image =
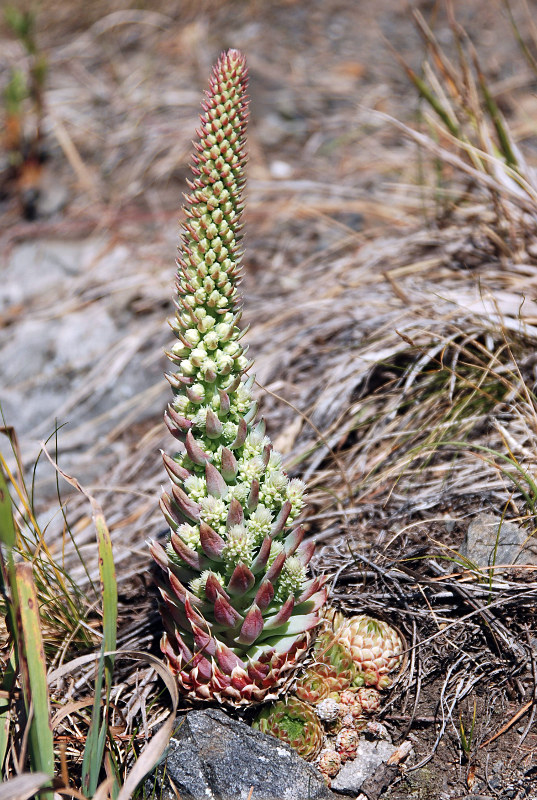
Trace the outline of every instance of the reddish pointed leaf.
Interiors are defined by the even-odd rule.
[[[220,400],[220,409],[222,413],[227,415],[230,409],[230,399],[228,394],[224,390],[219,390]]]
[[[174,550],[181,559],[183,561],[192,568],[198,571],[202,571],[204,564],[203,560],[197,552],[186,545],[180,537],[174,532],[172,532],[170,541]]]
[[[269,558],[272,542],[271,538],[266,536],[262,543],[259,551],[251,566],[252,572],[256,574],[265,568]]]
[[[276,615],[267,621],[265,623],[265,629],[268,630],[276,628],[287,622],[292,615],[295,604],[294,596],[291,593]]]
[[[232,452],[227,447],[223,447],[221,453],[221,472],[224,478],[228,482],[233,481],[236,477],[238,470],[238,464],[236,459]]]
[[[211,410],[213,409],[208,409],[206,415],[206,419],[205,423],[207,436],[211,439],[215,439],[219,437],[222,433],[223,427],[222,423],[216,414]]]
[[[312,539],[302,543],[296,552],[296,556],[305,567],[308,564],[312,557],[314,553],[315,549],[315,543]]]
[[[263,630],[264,622],[261,611],[254,602],[247,613],[242,624],[239,636],[237,640],[239,644],[248,645],[253,644]]]
[[[238,430],[234,441],[229,445],[229,449],[234,450],[240,448],[244,444],[247,434],[247,425],[244,419],[240,418],[238,425]]]
[[[271,531],[271,537],[273,538],[281,533],[283,529],[291,511],[292,506],[290,501],[286,500],[283,504],[277,516],[275,521],[272,526]]]
[[[216,653],[216,645],[214,640],[207,631],[203,629],[194,623],[191,623],[191,625],[194,637],[194,645],[198,651],[203,651],[208,655],[214,657]]]
[[[201,547],[204,553],[210,558],[217,561],[220,557],[225,543],[222,537],[207,524],[203,521],[201,521],[199,526]]]
[[[266,574],[266,579],[272,582],[276,580],[280,573],[282,569],[286,559],[286,555],[284,551],[281,551],[277,556],[269,569]]]
[[[217,469],[211,463],[207,462],[205,465],[205,473],[208,493],[213,496],[218,498],[222,498],[226,496],[228,492],[228,487],[223,477]]]
[[[287,556],[293,555],[295,551],[302,541],[305,533],[303,526],[299,526],[288,534],[286,538],[284,543],[285,549]]]
[[[168,569],[169,560],[164,548],[163,548],[161,544],[153,540],[150,540],[149,545],[150,553],[158,565],[164,569]]]
[[[218,624],[226,627],[227,628],[234,628],[242,618],[240,614],[234,609],[226,599],[219,594],[216,598],[214,604],[214,616],[215,620]]]
[[[253,478],[252,482],[246,505],[250,512],[254,511],[257,507],[259,502],[259,492],[260,486],[258,478]]]
[[[179,486],[174,485],[171,487],[173,500],[183,514],[189,519],[198,523],[200,516],[200,506],[187,495]]]
[[[242,524],[244,520],[244,515],[242,507],[239,501],[234,497],[231,500],[228,513],[227,518],[226,526],[228,529],[236,525]]]
[[[216,659],[221,669],[228,675],[237,667],[245,670],[245,664],[241,659],[232,652],[232,650],[223,643],[216,640]]]
[[[165,467],[170,477],[173,482],[182,484],[191,474],[188,470],[179,465],[175,460],[161,450],[162,457]]]
[[[188,456],[195,464],[204,465],[211,458],[208,454],[204,452],[194,438],[191,431],[189,430],[185,439],[185,445]]]
[[[205,586],[205,594],[208,601],[214,604],[215,601],[218,595],[222,595],[226,600],[229,600],[229,597],[221,585],[219,581],[212,571],[207,578]]]
[[[270,580],[264,579],[258,589],[255,598],[255,603],[261,610],[265,610],[269,606],[273,599],[274,595],[274,588]]]
[[[231,596],[241,596],[247,593],[251,589],[255,582],[255,577],[247,566],[240,562],[235,568],[227,585],[227,590]]]

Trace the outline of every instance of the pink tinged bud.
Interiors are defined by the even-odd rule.
[[[253,433],[261,439],[265,436],[266,430],[266,425],[265,421],[262,417],[257,423],[253,429]]]
[[[302,543],[296,552],[296,557],[299,559],[303,566],[307,565],[311,559],[314,553],[315,549],[315,542],[312,540]]]
[[[192,383],[192,379],[187,377],[178,375],[174,375],[167,373],[164,376],[176,393],[177,392],[182,391],[184,385]]]
[[[221,422],[216,414],[209,408],[206,415],[206,430],[207,436],[211,439],[216,439],[221,435],[223,428],[222,422]]]
[[[164,549],[161,544],[153,540],[149,544],[150,553],[158,565],[162,568],[166,570],[168,569],[169,560]]]
[[[190,401],[196,404],[202,403],[205,397],[197,391],[188,386],[187,386],[185,390],[186,394]],[[192,378],[188,380],[192,383]]]
[[[219,498],[222,498],[226,496],[228,492],[228,487],[223,477],[220,473],[211,463],[207,462],[205,465],[205,472],[207,488],[209,495]]]
[[[230,407],[230,399],[228,394],[224,390],[219,390],[220,402],[220,408],[223,414],[228,414]]]
[[[266,579],[273,582],[277,579],[281,571],[286,560],[286,556],[285,551],[281,551],[276,558],[269,569],[266,574]]]
[[[288,518],[292,508],[291,502],[287,500],[283,504],[272,526],[270,535],[273,538],[279,535],[282,531]]]
[[[165,467],[172,481],[178,484],[183,482],[192,475],[188,470],[178,464],[175,460],[161,450],[162,457]]]
[[[243,624],[242,624],[239,636],[236,641],[241,644],[246,645],[250,645],[254,643],[263,630],[264,622],[261,611],[254,602],[246,615]]]
[[[214,603],[218,595],[222,596],[227,600],[229,599],[229,595],[224,590],[216,576],[211,572],[207,578],[205,585],[205,596],[209,602]]]
[[[255,597],[255,603],[261,610],[265,610],[269,606],[273,599],[274,595],[274,588],[270,580],[264,579],[259,587]]]
[[[242,524],[244,520],[244,516],[243,509],[239,501],[234,497],[231,500],[227,517],[226,526],[228,530],[233,526]]]
[[[185,434],[188,429],[184,427],[176,425],[171,416],[167,411],[164,416],[164,420],[167,427],[170,432],[174,437],[180,441],[184,441]]]
[[[259,493],[260,485],[258,479],[254,478],[252,481],[251,488],[247,498],[246,504],[248,509],[251,513],[253,511],[257,508],[259,501]]]
[[[214,605],[214,618],[217,623],[227,628],[234,628],[242,619],[241,615],[233,608],[227,600],[220,595],[218,595],[215,600]]]
[[[205,561],[196,551],[187,546],[175,532],[172,532],[170,540],[173,548],[176,553],[187,565],[196,570],[201,571],[204,569]]]
[[[209,368],[208,368],[204,370],[203,374],[204,378],[207,383],[214,383],[217,377],[217,373],[213,370]]]
[[[210,558],[214,560],[219,560],[223,550],[225,542],[222,537],[207,524],[203,520],[200,523],[200,541],[203,552]]]
[[[188,456],[195,464],[203,465],[212,458],[206,453],[205,453],[195,440],[191,431],[188,431],[185,441],[185,445]]]
[[[252,572],[256,574],[265,568],[269,558],[272,542],[272,540],[267,536],[262,543],[259,551],[251,566]]]
[[[230,393],[228,394],[233,394],[237,389],[241,382],[240,376],[237,376],[230,384],[230,385],[226,387],[226,392]]]
[[[263,468],[266,469],[268,464],[273,447],[272,444],[268,443],[264,448],[262,458]]]
[[[292,615],[295,604],[294,596],[291,593],[276,615],[266,620],[264,626],[266,630],[270,630],[279,627],[287,622]]]
[[[258,407],[258,403],[256,400],[250,407],[248,411],[244,416],[245,423],[250,423],[255,417],[257,413]],[[253,363],[253,361],[248,364],[243,372],[251,367]]]
[[[221,669],[227,674],[231,674],[234,669],[239,668],[245,670],[245,664],[241,659],[232,652],[232,650],[223,643],[216,640],[216,659]]]
[[[174,485],[171,487],[173,500],[181,512],[189,519],[198,523],[200,516],[200,508],[199,504],[192,500],[179,486]]]
[[[186,418],[177,413],[177,411],[169,404],[166,413],[165,411],[165,416],[168,416],[176,427],[182,431],[186,433],[192,426],[192,422]]]
[[[297,548],[301,543],[303,539],[305,532],[303,526],[299,526],[288,534],[288,536],[286,537],[284,545],[287,556],[293,555]]]
[[[240,448],[244,443],[246,439],[247,433],[247,424],[244,418],[240,418],[238,425],[238,430],[236,436],[234,440],[229,446],[229,450],[234,450]]]
[[[227,590],[231,596],[242,596],[248,592],[255,584],[255,577],[248,567],[242,563],[239,563],[235,568],[228,582]]]
[[[227,447],[223,447],[221,453],[221,472],[223,477],[226,482],[230,482],[234,480],[238,472],[238,463],[232,452]]]

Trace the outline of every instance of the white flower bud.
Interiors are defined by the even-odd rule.
[[[215,330],[211,330],[205,335],[203,343],[206,348],[211,351],[216,349],[219,345],[220,339],[217,332]]]
[[[206,333],[214,327],[215,323],[215,319],[212,316],[208,315],[201,319],[198,325],[198,329],[203,333]]]
[[[189,360],[185,359],[180,362],[180,368],[185,376],[192,376],[195,371],[194,367]]]
[[[194,347],[199,343],[201,337],[199,333],[196,329],[191,328],[186,330],[184,334],[184,338]]]
[[[200,346],[192,350],[190,354],[190,362],[196,367],[201,367],[207,357],[207,354],[204,348],[200,344]]]
[[[190,352],[189,348],[185,347],[182,342],[178,342],[172,346],[171,351],[173,355],[180,358],[184,358],[188,356]]]

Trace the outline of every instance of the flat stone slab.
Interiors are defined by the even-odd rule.
[[[171,740],[164,773],[172,780],[176,792],[163,780],[162,795],[163,800],[177,800],[177,792],[181,800],[248,800],[309,800],[335,800],[335,796],[326,786],[319,772],[310,764],[301,759],[292,748],[278,740],[251,728],[242,722],[232,719],[218,709],[188,712]]]
[[[488,569],[495,565],[508,565],[537,564],[537,540],[533,537],[529,537],[527,531],[515,524],[506,521],[492,514],[483,513],[476,516],[469,526],[465,539],[458,552],[465,558],[482,569]]]
[[[331,781],[331,788],[336,792],[356,797],[365,781],[373,776],[377,769],[386,762],[397,748],[389,742],[382,740],[372,741],[365,739],[360,739],[356,758],[343,764],[341,770]]]

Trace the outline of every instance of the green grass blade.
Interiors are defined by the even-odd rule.
[[[12,503],[3,469],[0,467],[0,542],[11,550],[16,544],[16,530],[13,515]]]
[[[99,567],[102,595],[103,633],[103,641],[99,660],[91,724],[84,752],[82,775],[82,786],[87,796],[92,797],[97,789],[104,755],[108,722],[109,700],[113,677],[114,655],[103,655],[115,650],[117,641],[117,583],[110,535],[103,515],[96,503],[92,501],[94,521],[97,534],[99,561]],[[103,682],[105,703],[101,714],[101,702],[103,695]]]
[[[84,794],[88,797],[92,797],[97,787],[104,749],[100,753],[99,745],[101,726],[101,705],[105,658],[104,654],[105,650],[103,642],[97,668],[91,721],[84,750],[81,781]]]
[[[3,770],[4,764],[9,742],[11,694],[15,685],[17,674],[15,648],[12,648],[9,660],[7,664],[0,683],[0,689],[9,696],[0,698],[0,771]]]
[[[33,713],[30,721],[29,742],[30,758],[33,770],[44,772],[52,777],[54,769],[53,736],[50,721],[50,713],[46,666],[40,622],[39,608],[33,574],[32,564],[20,563],[15,566],[18,598],[18,612],[21,637],[20,660],[24,694],[27,711]]]
[[[117,639],[118,596],[116,576],[110,535],[102,512],[94,506],[94,521],[97,533],[99,560],[99,567],[102,593],[103,617],[104,651],[115,651]],[[106,674],[107,688],[110,689],[114,659],[109,656],[106,660]]]

